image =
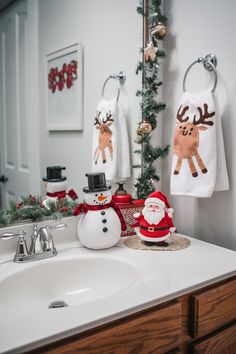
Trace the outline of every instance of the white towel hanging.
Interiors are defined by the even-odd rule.
[[[104,172],[106,176],[107,181],[112,182],[120,182],[130,177],[130,160],[128,138],[126,119],[125,115],[121,107],[120,103],[117,102],[117,97],[110,100],[103,99],[98,103],[94,125],[93,132],[92,167],[92,172]]]
[[[177,115],[177,124],[175,128],[173,147],[174,156],[172,161],[171,182],[171,194],[178,195],[185,195],[199,197],[211,197],[214,190],[220,191],[229,189],[228,175],[226,167],[223,139],[221,124],[220,120],[215,111],[215,104],[212,92],[209,89],[203,92],[195,94],[184,92],[181,98]]]

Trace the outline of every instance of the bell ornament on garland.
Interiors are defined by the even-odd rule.
[[[44,204],[45,208],[50,209],[50,202],[54,202],[55,203],[63,198],[65,198],[69,201],[76,200],[78,197],[74,190],[72,189],[68,191],[67,190],[68,186],[67,182],[67,178],[66,176],[62,176],[62,170],[64,170],[67,168],[60,166],[51,166],[47,167],[47,176],[42,178],[45,183],[46,195],[43,201],[43,206]]]
[[[147,135],[149,135],[152,131],[152,127],[150,123],[150,122],[144,120],[143,122],[139,123],[139,125],[136,132],[137,134],[137,136],[135,140],[136,143],[140,143],[142,136]]]
[[[168,246],[167,241],[171,233],[175,232],[176,229],[174,225],[172,220],[173,210],[170,205],[165,195],[159,191],[155,191],[149,195],[145,201],[143,209],[141,213],[137,213],[133,215],[136,221],[136,222],[133,226],[137,235],[141,238],[147,246],[151,246],[155,245],[160,246]]]
[[[149,122],[145,120],[144,121],[140,123],[138,128],[137,130],[137,134],[142,136],[143,135],[147,135],[151,133],[152,131],[152,127],[150,123],[151,122]]]
[[[159,22],[158,21],[157,25],[154,26],[151,32],[151,36],[153,36],[157,39],[162,39],[166,36],[167,32],[167,28],[163,23]]]

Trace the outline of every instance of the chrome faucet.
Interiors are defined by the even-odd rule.
[[[18,237],[16,252],[13,261],[17,263],[21,263],[34,261],[51,257],[56,256],[57,252],[53,240],[52,231],[63,230],[68,226],[64,223],[62,223],[55,226],[51,226],[47,225],[42,227],[39,230],[36,224],[33,228],[33,233],[31,237],[31,243],[29,251],[27,245],[25,238],[24,238],[26,234],[23,230],[19,230],[17,234],[7,232],[0,235],[0,239],[6,240],[11,239],[15,237]]]

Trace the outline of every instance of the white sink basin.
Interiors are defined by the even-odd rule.
[[[137,268],[132,264],[121,259],[104,254],[98,255],[91,255],[81,256],[82,255],[63,259],[58,256],[47,260],[33,262],[26,264],[14,264],[14,271],[10,271],[4,278],[0,279],[0,305],[22,310],[26,309],[30,310],[35,309],[39,310],[48,309],[51,304],[57,301],[64,302],[64,306],[74,306],[108,297],[131,285],[137,277],[138,273]]]

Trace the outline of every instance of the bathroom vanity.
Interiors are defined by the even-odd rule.
[[[14,264],[8,255],[1,254],[0,273],[0,353],[49,353],[53,354],[72,353],[100,354],[123,353],[236,353],[236,253],[195,239],[191,239],[191,246],[180,251],[162,252],[128,249],[121,240],[117,246],[107,250],[95,251],[83,248],[72,234],[73,225],[69,225],[65,234],[55,237],[55,244],[59,255],[55,257],[25,264]],[[48,306],[57,300],[64,301],[67,306],[56,308]]]
[[[225,281],[216,283],[209,287],[205,287],[198,291],[191,292],[176,298],[171,301],[158,306],[154,306],[138,313],[96,328],[86,333],[74,336],[34,351],[32,353],[48,353],[52,354],[73,353],[87,353],[91,354],[110,353],[190,353],[194,353],[198,354],[203,353],[236,353],[236,277],[231,277]]]

